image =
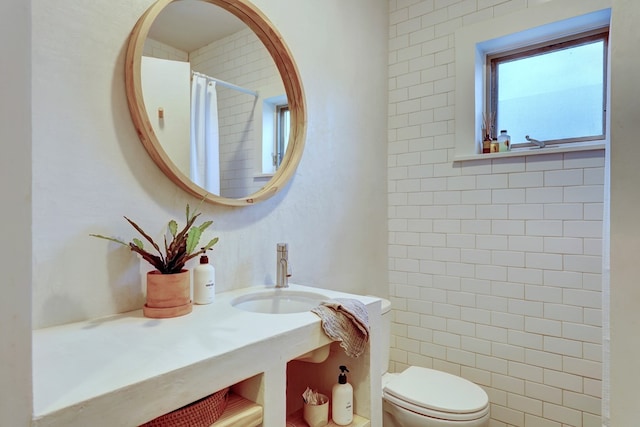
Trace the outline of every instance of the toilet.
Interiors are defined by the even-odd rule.
[[[382,375],[383,427],[487,427],[489,423],[489,401],[486,392],[478,385],[461,377],[433,369],[411,366],[401,373],[387,373],[390,349],[391,305],[388,300],[382,299],[382,340],[383,346]]]

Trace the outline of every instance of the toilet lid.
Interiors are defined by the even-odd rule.
[[[488,410],[488,397],[485,391],[479,386],[463,378],[440,371],[426,368],[412,366],[400,374],[393,377],[386,385],[383,390],[384,397],[393,403],[424,415],[435,416],[451,420],[463,420],[481,418]]]

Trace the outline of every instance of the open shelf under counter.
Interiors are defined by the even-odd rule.
[[[263,421],[263,410],[262,406],[235,394],[231,393],[225,410],[220,418],[209,427],[256,427],[261,425]]]
[[[287,417],[287,422],[286,427],[308,427],[308,424],[304,421],[303,416],[303,411],[299,410],[292,414]],[[352,423],[348,424],[347,427],[370,427],[370,420],[361,416],[354,414]],[[341,427],[337,424],[335,424],[331,419],[325,427]]]

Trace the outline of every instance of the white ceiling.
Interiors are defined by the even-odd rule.
[[[165,7],[154,22],[149,32],[149,37],[156,40],[186,52],[190,52],[223,37],[230,35],[246,27],[244,23],[234,15],[218,6],[199,0],[179,0],[171,3]]]

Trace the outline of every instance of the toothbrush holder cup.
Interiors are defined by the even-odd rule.
[[[310,404],[305,402],[303,410],[303,418],[307,424],[311,427],[322,427],[327,425],[329,421],[329,400],[327,396],[323,394],[318,394],[321,403],[317,404]]]

